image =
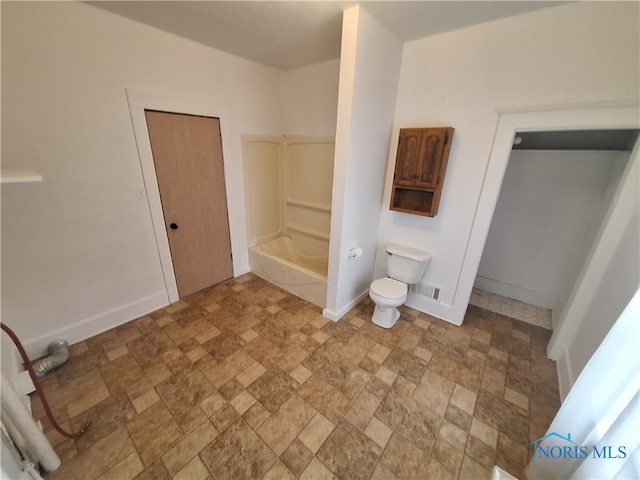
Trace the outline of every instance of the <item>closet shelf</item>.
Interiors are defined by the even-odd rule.
[[[39,182],[43,181],[43,176],[34,170],[29,168],[6,168],[4,167],[0,169],[0,183],[4,184],[13,183],[20,183]]]

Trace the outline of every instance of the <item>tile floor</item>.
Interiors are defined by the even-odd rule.
[[[552,330],[552,317],[551,310],[536,306],[514,299],[474,288],[470,300],[471,304],[487,310],[505,315],[518,320],[550,330]]]
[[[406,307],[393,329],[381,329],[369,321],[373,306],[368,298],[336,324],[322,317],[320,309],[249,274],[202,291],[177,303],[72,346],[72,356],[64,366],[44,378],[44,386],[54,413],[64,427],[76,431],[89,419],[93,425],[79,440],[64,439],[43,419],[44,429],[62,460],[62,466],[46,479],[328,479],[487,479],[494,463],[520,478],[532,452],[526,444],[544,434],[559,405],[555,364],[543,353],[551,332],[471,305],[461,328]],[[41,403],[33,398],[34,416],[44,418]]]

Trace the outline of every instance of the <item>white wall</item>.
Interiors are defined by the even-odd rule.
[[[558,366],[561,394],[565,395],[571,387],[593,353],[640,286],[640,191],[640,143],[637,143],[614,196],[602,227],[587,258],[560,322],[555,328],[547,349],[549,357],[558,361]]]
[[[222,142],[231,142],[231,158],[225,158],[235,176],[227,179],[235,274],[248,270],[245,230],[241,153],[241,134],[255,132],[273,136],[283,134],[283,73],[180,38],[79,2],[2,2],[2,118],[2,166],[31,166],[44,175],[44,183],[23,185],[4,185],[2,191],[2,317],[26,343],[31,355],[40,355],[50,340],[63,337],[73,343],[167,303],[167,299],[124,88],[134,88],[206,98],[223,105],[233,118],[222,119],[230,133]]]
[[[402,43],[362,8],[355,6],[344,11],[341,57],[332,206],[331,236],[326,316],[336,320],[346,313],[367,291],[372,279],[381,207],[381,196],[394,112],[402,52]],[[348,249],[358,245],[364,249],[364,255],[355,259],[348,259]]]
[[[467,285],[461,279],[463,264],[495,133],[499,110],[523,110],[550,106],[611,103],[639,99],[639,58],[638,7],[636,3],[582,2],[567,4],[407,43],[404,49],[392,144],[396,143],[399,127],[450,125],[456,127],[438,215],[434,219],[388,211],[395,151],[390,152],[379,234],[380,243],[397,242],[432,252],[433,259],[422,282],[442,287],[440,300],[436,302],[411,293],[407,304],[457,324],[462,322],[467,306],[473,280]],[[380,255],[376,265],[376,276],[382,274],[383,266]]]
[[[571,292],[601,224],[629,156],[629,152],[585,151],[514,150],[511,154],[478,271],[475,286],[485,290],[546,308],[556,308],[559,316]]]
[[[337,106],[338,98],[338,86],[340,63],[339,58],[284,72],[284,132],[288,135],[321,136],[334,136],[336,131]]]

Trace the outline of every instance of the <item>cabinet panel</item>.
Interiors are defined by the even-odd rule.
[[[450,127],[436,127],[434,128],[408,128],[400,130],[393,185],[391,204],[390,208],[394,210],[434,217],[437,212],[445,172],[454,129]]]

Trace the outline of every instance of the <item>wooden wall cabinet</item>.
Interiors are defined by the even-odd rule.
[[[435,128],[405,128],[400,130],[391,199],[390,209],[398,211],[432,217],[437,214],[454,128],[450,127],[439,127]]]

